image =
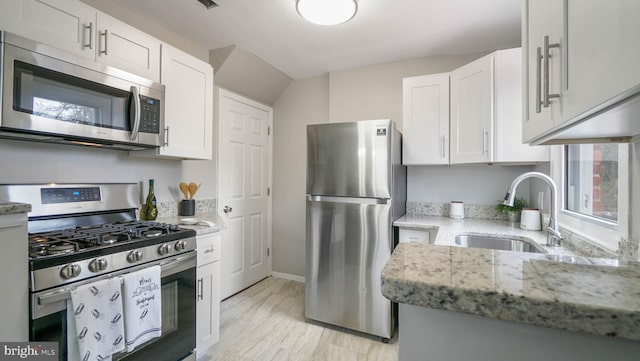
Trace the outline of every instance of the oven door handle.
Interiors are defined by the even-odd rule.
[[[131,132],[130,137],[130,141],[135,141],[138,136],[140,126],[141,110],[141,105],[139,93],[137,86],[134,85],[129,88],[131,92],[133,101],[132,105],[134,114],[134,121]]]
[[[175,274],[196,266],[196,252],[190,252],[185,255],[174,258],[153,263],[124,272],[127,273],[158,264],[161,266],[161,277],[164,277]],[[67,288],[66,287],[48,294],[36,296],[38,305],[42,305],[49,304],[66,300],[71,297],[71,287]],[[121,284],[125,282],[122,276],[117,276],[120,280]]]

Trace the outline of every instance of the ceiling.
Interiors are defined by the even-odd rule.
[[[219,6],[208,10],[196,0],[115,0],[118,4],[152,19],[170,30],[201,44],[208,49],[237,45],[253,53],[268,63],[295,79],[321,75],[331,71],[342,70],[367,65],[439,55],[454,55],[509,48],[520,45],[520,0],[358,0],[359,11],[355,18],[344,24],[330,27],[311,24],[302,19],[295,10],[295,0],[215,0]]]

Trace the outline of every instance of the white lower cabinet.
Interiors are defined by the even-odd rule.
[[[2,244],[2,252],[0,252],[0,265],[2,265],[2,272],[0,272],[0,289],[4,290],[0,298],[0,318],[2,325],[0,329],[0,340],[7,342],[23,342],[28,341],[29,327],[29,294],[28,290],[29,282],[28,278],[29,272],[27,261],[28,257],[27,234],[27,213],[0,215],[0,240]]]
[[[196,336],[196,353],[197,357],[204,355],[210,347],[216,343],[219,339],[220,327],[220,262],[221,232],[210,234],[200,235],[196,237],[197,245],[197,285],[196,289],[197,304],[196,313],[197,317]]]
[[[399,243],[430,243],[430,237],[431,233],[426,230],[422,230],[407,228],[399,228]]]

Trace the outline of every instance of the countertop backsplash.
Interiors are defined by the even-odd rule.
[[[450,211],[450,203],[417,202],[406,202],[406,215],[414,215],[437,216],[449,217]],[[464,203],[464,214],[465,218],[495,219],[498,220],[507,220],[506,214],[499,214],[496,212],[495,205],[471,204]]]
[[[180,202],[157,202],[158,214],[158,218],[174,217],[179,215]],[[217,199],[196,199],[195,209],[195,213],[198,214],[215,213],[217,205]],[[139,217],[139,214],[136,215]]]

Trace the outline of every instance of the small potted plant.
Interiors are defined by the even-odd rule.
[[[504,205],[502,202],[495,206],[496,211],[496,215],[505,214],[507,215],[507,218],[510,223],[515,223],[520,221],[520,217],[522,209],[527,208],[529,205],[525,199],[516,197],[514,200],[513,206]]]

